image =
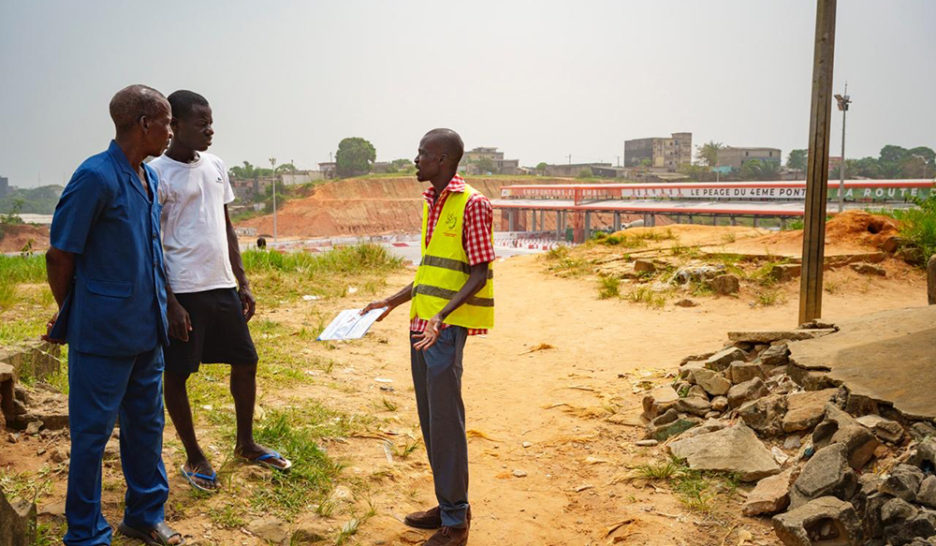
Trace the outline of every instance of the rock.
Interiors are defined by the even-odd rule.
[[[702,434],[713,432],[724,429],[729,425],[725,422],[717,419],[708,419],[703,422],[684,432],[680,435],[681,439],[693,437]]]
[[[776,264],[770,269],[769,276],[774,280],[780,282],[784,282],[792,280],[800,276],[802,268],[801,264]]]
[[[278,544],[286,541],[290,536],[285,522],[273,517],[268,517],[255,520],[248,524],[246,529],[263,540]]]
[[[877,415],[872,414],[856,418],[857,422],[868,428],[881,440],[893,443],[898,443],[903,437],[904,432],[902,426],[895,421],[890,420]]]
[[[723,295],[729,295],[738,293],[740,288],[740,281],[738,277],[732,274],[723,274],[715,277],[709,283],[712,289],[716,294]]]
[[[789,503],[789,491],[793,473],[793,469],[789,469],[779,474],[762,479],[748,495],[741,510],[745,516],[752,516],[766,514],[773,514],[785,510]]]
[[[676,301],[674,305],[687,308],[691,307],[695,307],[700,305],[692,299],[684,298]]]
[[[338,502],[353,502],[354,498],[353,492],[348,486],[342,485],[338,485],[333,490],[329,497],[331,501]]]
[[[886,276],[886,271],[883,267],[872,264],[862,262],[850,264],[850,268],[857,273],[864,275]]]
[[[921,441],[928,437],[936,437],[936,427],[934,427],[929,423],[922,421],[911,424],[910,431],[911,436],[914,440]]]
[[[826,496],[814,500],[790,511],[773,517],[772,522],[777,537],[787,546],[809,546],[821,544],[848,546],[857,546],[862,544],[862,530],[859,518],[851,504],[831,496]]]
[[[748,381],[732,386],[727,394],[729,404],[732,408],[736,408],[748,401],[768,395],[768,392],[763,381],[759,378],[755,378]]]
[[[879,491],[895,497],[897,497],[909,502],[916,500],[917,494],[920,489],[924,476],[923,471],[913,465],[905,464],[900,464],[894,468],[884,480],[879,487]]]
[[[105,446],[103,458],[105,459],[113,459],[118,458],[120,454],[120,450],[119,441],[112,438],[108,440]]]
[[[658,441],[654,439],[646,439],[644,440],[639,440],[635,442],[635,445],[639,447],[652,447],[658,445]]]
[[[659,427],[655,427],[648,431],[647,439],[654,439],[661,442],[673,436],[679,435],[697,425],[701,421],[696,418],[680,418],[675,421]]]
[[[697,385],[692,385],[687,392],[685,398],[701,398],[708,402],[708,395],[703,388]]]
[[[744,361],[746,358],[744,351],[735,347],[729,347],[714,354],[705,361],[705,367],[711,370],[718,371],[723,371],[728,368],[731,362],[738,360]]]
[[[29,422],[26,427],[25,434],[32,436],[38,434],[40,429],[43,425],[42,421],[35,420]]]
[[[517,478],[523,478],[527,476],[529,474],[525,471],[520,469],[516,469],[512,471],[512,475]]]
[[[724,429],[677,440],[669,445],[669,450],[676,458],[686,459],[691,469],[736,473],[742,481],[755,481],[767,476],[779,473],[780,469],[767,449],[751,429],[744,425],[736,425]]]
[[[891,236],[886,239],[880,246],[881,250],[891,254],[895,252],[902,246],[907,242],[905,238],[898,236]]]
[[[714,411],[722,412],[726,410],[729,405],[727,397],[723,396],[715,396],[711,401],[711,406]]]
[[[858,477],[848,465],[845,446],[839,444],[835,444],[820,449],[809,459],[796,480],[791,491],[791,506],[795,508],[806,504],[809,500],[830,495],[845,500],[850,499],[858,489]]]
[[[783,444],[783,448],[787,450],[794,450],[800,447],[802,442],[800,437],[796,435],[791,435],[785,439]]]
[[[764,435],[769,436],[778,435],[781,431],[781,422],[786,409],[786,399],[781,395],[769,395],[746,403],[738,409],[738,414],[747,426]]]
[[[707,393],[714,396],[718,396],[726,394],[731,386],[731,382],[719,373],[705,368],[692,371],[692,379],[695,384],[703,389]]]
[[[932,508],[936,508],[936,475],[928,475],[922,481],[916,495],[916,502]]]
[[[881,520],[885,525],[908,520],[917,515],[919,509],[904,500],[900,498],[890,498],[881,508]]]
[[[652,261],[643,259],[635,259],[633,263],[634,271],[639,274],[648,273],[652,273],[656,271],[656,266]]]
[[[775,341],[768,348],[761,352],[758,358],[762,364],[769,366],[784,366],[788,364],[789,358],[789,350],[786,341]]]
[[[36,543],[36,505],[30,502],[8,499],[5,492],[0,488],[0,544],[14,546],[30,546]]]
[[[668,409],[673,407],[679,399],[677,392],[671,386],[664,386],[653,389],[648,395],[643,398],[642,403],[644,411],[643,415],[647,420],[651,420]]]
[[[936,470],[936,437],[927,437],[920,441],[919,445],[911,452],[907,462],[910,464],[931,472]]]
[[[323,521],[317,524],[301,526],[293,532],[290,541],[290,546],[294,545],[313,544],[328,541],[331,531]]]
[[[836,332],[836,328],[829,326],[830,327],[789,330],[736,331],[727,333],[729,340],[735,343],[740,342],[746,342],[770,344],[782,341],[795,341],[818,338]]]
[[[65,500],[57,502],[53,502],[45,505],[39,509],[38,515],[43,516],[47,516],[64,518],[65,514]]]
[[[874,451],[878,447],[879,442],[869,430],[860,425],[855,425],[841,428],[835,432],[831,439],[831,443],[841,443],[847,446],[849,463],[855,471],[862,469],[873,456]]]
[[[702,417],[711,410],[711,405],[707,398],[704,398],[692,396],[687,396],[686,398],[682,398],[677,402],[676,407],[677,411]]]
[[[741,361],[733,361],[730,365],[727,373],[732,384],[739,384],[755,378],[765,379],[765,374],[763,368],[760,363],[756,362],[749,363]]]
[[[679,418],[679,412],[675,408],[671,408],[661,415],[657,416],[656,418],[651,421],[651,425],[655,427],[659,427],[663,425],[671,423],[675,421]]]
[[[808,391],[813,391],[837,387],[829,377],[828,372],[811,370],[806,369],[792,364],[787,367],[787,372],[790,378],[804,389]]]
[[[809,391],[787,395],[787,411],[783,418],[782,429],[787,433],[799,431],[810,430],[820,422],[825,414],[825,405],[836,395],[837,389],[827,389],[818,391]]]
[[[678,377],[681,379],[692,379],[693,374],[696,370],[705,369],[705,361],[688,361],[680,366],[679,371]]]
[[[62,446],[58,446],[53,449],[50,455],[51,460],[55,463],[60,463],[64,462],[69,459],[70,454],[68,448]]]

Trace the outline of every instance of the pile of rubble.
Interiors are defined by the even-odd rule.
[[[647,435],[640,445],[652,445],[662,441],[673,456],[686,460],[691,469],[732,473],[742,481],[756,483],[742,507],[746,516],[773,516],[772,523],[778,538],[786,545],[834,544],[849,545],[936,545],[936,430],[929,421],[910,421],[892,408],[833,384],[825,374],[800,367],[790,357],[789,343],[820,337],[837,331],[833,326],[813,323],[789,332],[740,332],[729,334],[733,344],[715,353],[685,358],[673,383],[651,391],[643,400],[643,416],[647,421]]]

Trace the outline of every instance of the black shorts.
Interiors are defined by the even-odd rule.
[[[175,338],[170,338],[170,345],[165,352],[165,370],[174,374],[185,375],[198,371],[200,363],[225,363],[233,365],[256,365],[258,356],[242,311],[242,304],[235,288],[224,288],[201,292],[176,294],[176,298],[189,314],[192,327],[187,343]]]

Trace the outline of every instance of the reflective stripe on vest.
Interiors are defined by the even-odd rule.
[[[428,227],[429,205],[424,201],[423,206],[421,248],[422,257],[414,282],[410,314],[411,319],[417,317],[428,320],[442,310],[468,280],[470,269],[463,243],[463,222],[466,203],[478,191],[466,184],[464,193],[449,193],[442,208],[429,245],[425,244]],[[493,327],[494,310],[492,262],[489,267],[486,283],[477,293],[446,317],[444,323],[469,328],[488,329]]]

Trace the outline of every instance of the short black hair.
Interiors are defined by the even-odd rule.
[[[462,140],[458,133],[453,130],[445,128],[437,128],[429,131],[426,135],[434,138],[438,138],[443,144],[447,153],[452,157],[456,165],[460,162],[464,151],[464,145]]]
[[[123,88],[114,95],[109,105],[110,114],[118,134],[130,130],[139,120],[143,116],[152,118],[158,114],[160,106],[166,99],[160,92],[153,88],[142,84],[135,84]]]
[[[169,95],[166,99],[170,102],[173,117],[182,119],[189,116],[192,112],[195,106],[209,106],[208,101],[201,94],[186,90],[177,90]]]

